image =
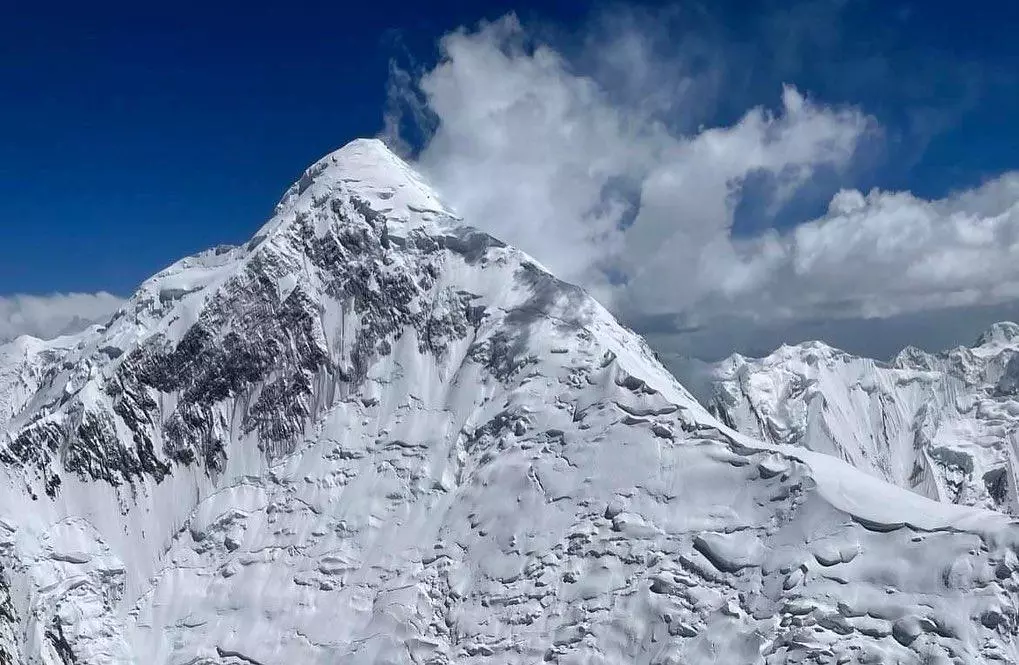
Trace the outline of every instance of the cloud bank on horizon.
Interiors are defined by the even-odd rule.
[[[535,256],[561,277],[584,285],[665,351],[717,357],[757,336],[762,351],[788,337],[808,336],[819,322],[886,322],[953,312],[979,311],[988,317],[1019,299],[1019,173],[1004,173],[979,186],[930,201],[903,191],[861,190],[842,185],[884,138],[882,125],[861,106],[823,104],[788,82],[774,107],[752,106],[732,123],[706,127],[698,123],[725,73],[656,55],[654,25],[627,15],[567,56],[511,16],[450,33],[442,40],[439,64],[414,76],[402,71],[391,82],[392,101],[386,125],[391,139],[401,141],[397,130],[409,115],[426,136],[416,163],[467,219]],[[778,225],[780,212],[819,195],[829,202],[813,216]],[[739,232],[737,216],[752,215],[756,232]],[[872,354],[892,352],[875,344]]]
[[[122,303],[122,299],[106,292],[92,293],[59,293],[48,295],[29,295],[19,294],[8,296],[0,296],[0,343],[11,340],[23,334],[47,339],[85,329],[89,325],[103,321],[114,313]]]

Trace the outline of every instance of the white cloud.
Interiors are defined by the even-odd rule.
[[[1019,247],[1019,175],[1009,175],[938,201],[924,201],[908,193],[842,191],[834,194],[827,214],[781,232],[771,229],[750,238],[733,235],[734,217],[750,179],[767,183],[765,200],[752,202],[762,229],[785,203],[815,189],[819,174],[836,175],[851,165],[863,140],[879,135],[878,123],[858,108],[822,105],[788,84],[775,108],[753,107],[731,124],[683,132],[708,104],[696,93],[719,88],[717,71],[693,73],[681,63],[659,62],[636,24],[622,22],[611,42],[587,40],[588,51],[570,59],[532,38],[512,15],[472,31],[460,30],[442,39],[442,62],[417,80],[415,94],[437,125],[419,157],[419,165],[469,221],[526,250],[564,278],[581,283],[631,321],[669,319],[675,329],[746,323],[770,327],[808,321],[894,316],[954,306],[984,306],[1019,298],[1019,272],[1014,268]],[[607,52],[634,73],[629,80],[605,65]]]
[[[81,293],[57,294],[43,296],[29,295],[0,296],[0,343],[22,335],[30,335],[43,338],[50,338],[80,330],[111,315],[121,305],[122,300],[108,293],[100,292],[95,294]]]
[[[858,139],[871,127],[870,121],[857,110],[818,107],[789,85],[783,90],[780,113],[751,108],[735,125],[704,130],[693,136],[675,135],[659,117],[683,113],[688,96],[679,93],[670,111],[659,94],[640,95],[631,88],[637,85],[655,93],[656,78],[649,73],[662,71],[634,31],[619,34],[615,43],[601,45],[608,52],[623,53],[636,75],[623,101],[615,100],[597,80],[576,73],[562,56],[545,45],[528,46],[528,36],[512,15],[471,32],[457,31],[442,40],[443,61],[419,81],[426,104],[439,123],[418,164],[470,220],[535,255],[559,275],[595,288],[604,299],[620,293],[620,287],[609,288],[607,274],[623,278],[626,298],[651,306],[681,307],[696,301],[700,291],[734,278],[717,264],[735,261],[729,237],[742,184],[750,174],[768,174],[774,181],[773,205],[791,197],[822,166],[840,167],[850,160]],[[697,90],[697,80],[682,86],[672,76],[670,90]]]
[[[783,91],[781,114],[775,115],[757,107],[731,127],[708,129],[693,137],[679,140],[642,182],[640,211],[631,229],[626,232],[626,302],[642,311],[684,311],[697,306],[706,293],[740,291],[759,282],[758,263],[741,259],[740,252],[746,245],[733,240],[732,229],[735,209],[742,194],[742,186],[751,174],[766,174],[775,185],[767,215],[808,183],[818,167],[844,167],[852,157],[858,140],[869,129],[870,121],[857,110],[822,108],[811,103],[789,85]],[[774,249],[764,242],[755,249],[765,260]]]
[[[562,276],[590,284],[599,280],[605,267],[620,250],[622,234],[618,227],[626,202],[609,188],[614,180],[644,173],[661,147],[661,130],[636,124],[627,112],[611,105],[596,81],[570,73],[567,63],[553,50],[542,46],[528,51],[520,25],[511,17],[482,27],[477,33],[458,32],[447,36],[442,44],[445,60],[419,82],[430,109],[441,123],[420,159],[420,166],[456,204],[461,213],[493,233],[529,251]]]
[[[822,314],[841,317],[882,318],[924,310],[965,306],[998,304],[1019,298],[1019,173],[1007,173],[980,187],[934,201],[922,200],[908,193],[873,191],[866,195],[856,190],[842,190],[832,199],[827,216],[798,226],[783,235],[773,234],[750,241],[756,246],[741,263],[741,268],[758,276],[753,284],[742,284],[716,303],[716,308],[750,310],[756,317],[791,318]]]

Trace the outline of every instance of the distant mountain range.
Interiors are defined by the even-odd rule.
[[[716,366],[713,376],[716,382],[710,409],[726,423],[749,435],[772,442],[802,446],[839,457],[870,474],[936,500],[995,509],[1014,515],[1019,513],[1016,490],[1019,423],[1019,324],[1005,322],[994,325],[972,345],[934,354],[908,347],[887,363],[856,357],[818,342],[783,347],[763,359],[751,360],[735,355]]]

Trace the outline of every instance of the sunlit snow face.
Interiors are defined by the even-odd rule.
[[[956,652],[977,663],[1014,649],[1000,629],[1014,612],[1000,600],[1015,595],[1017,533],[1003,516],[937,503],[864,474],[831,455],[739,435],[708,414],[664,369],[644,342],[578,288],[558,280],[520,251],[463,227],[432,206],[430,193],[396,159],[374,152],[383,171],[366,179],[341,153],[294,189],[253,242],[183,260],[149,280],[109,323],[76,337],[72,346],[40,342],[0,368],[0,392],[15,413],[0,451],[0,608],[0,649],[19,661],[71,653],[78,662],[289,661],[307,663],[496,659],[511,663],[596,656],[602,661],[746,662],[762,654],[845,659],[864,652],[876,663]],[[810,619],[810,640],[801,640],[800,623]]]

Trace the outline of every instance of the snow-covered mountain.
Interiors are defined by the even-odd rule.
[[[1019,513],[1017,447],[1019,436],[1019,325],[999,322],[982,335],[972,347],[961,347],[935,354],[908,347],[889,363],[854,356],[817,342],[784,347],[763,359],[751,360],[735,355],[717,365],[715,392],[711,408],[724,422],[756,438],[801,446],[837,456],[867,472],[936,500],[997,509],[1013,514]]]
[[[821,453],[741,436],[715,419],[664,369],[644,343],[578,288],[558,281],[531,258],[461,223],[411,170],[376,141],[357,141],[315,163],[284,197],[272,219],[245,246],[213,250],[179,262],[148,280],[108,324],[50,342],[21,339],[0,349],[0,663],[166,663],[194,665],[524,663],[1017,663],[1019,528],[1000,513],[930,501]]]

